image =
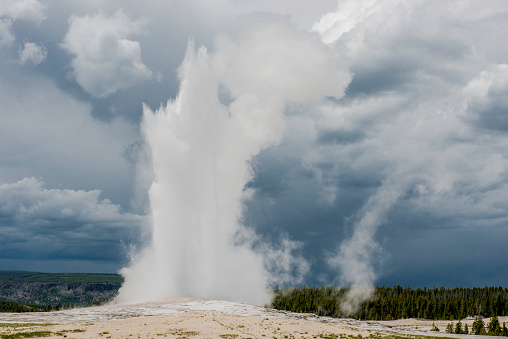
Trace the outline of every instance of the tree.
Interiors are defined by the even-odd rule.
[[[440,331],[438,327],[437,327],[433,322],[431,331],[439,332]]]
[[[464,327],[463,335],[464,334],[469,334],[468,324],[466,323]]]
[[[487,326],[488,330],[488,335],[495,336],[497,336],[501,334],[501,328],[498,319],[496,315],[493,315],[490,320],[490,321]]]
[[[508,336],[508,328],[506,326],[505,322],[503,322],[503,325],[501,333],[502,336]]]
[[[460,321],[461,320],[459,320],[456,325],[455,328],[454,333],[457,334],[462,334],[462,325]]]
[[[472,334],[477,335],[483,334],[485,331],[484,323],[482,319],[478,316],[477,316],[474,321],[472,327]]]
[[[446,328],[445,332],[448,333],[453,333],[453,323],[448,323],[446,327]]]
[[[451,288],[413,289],[409,287],[393,286],[395,287],[377,287],[373,298],[362,304],[358,312],[351,316],[356,319],[367,320],[379,320],[398,319],[406,317],[423,317],[427,319],[455,321],[462,319],[470,315],[489,317],[493,315],[502,316],[508,316],[508,289],[499,287],[465,288]],[[280,290],[276,288],[272,306],[277,309],[295,312],[312,312],[321,316],[342,317],[347,316],[340,310],[340,305],[348,291],[347,287],[338,288],[331,286],[318,288],[302,286],[304,287]]]

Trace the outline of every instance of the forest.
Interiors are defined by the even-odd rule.
[[[321,316],[340,317],[348,316],[361,320],[388,320],[406,318],[417,318],[439,320],[459,320],[468,317],[480,317],[489,318],[493,316],[503,316],[508,315],[508,290],[501,287],[449,288],[416,288],[396,286],[392,287],[376,287],[374,295],[370,300],[362,304],[356,313],[352,315],[345,314],[339,307],[349,288],[338,288],[331,286],[318,288],[304,286],[299,288],[283,289],[276,289],[271,306],[276,309],[297,312],[310,312]]]
[[[47,273],[20,271],[0,271],[0,312],[18,312],[47,311],[100,304],[115,297],[123,280],[121,276],[113,274],[69,273]]]
[[[45,312],[60,309],[49,305],[29,305],[8,301],[0,300],[0,312],[13,312],[17,313],[24,312]]]

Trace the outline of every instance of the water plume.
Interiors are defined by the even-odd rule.
[[[263,149],[276,144],[281,140],[284,130],[284,108],[287,101],[299,103],[325,96],[341,97],[351,77],[347,66],[337,61],[323,44],[311,34],[295,30],[291,24],[279,17],[269,16],[244,17],[246,23],[236,37],[221,36],[217,38],[213,53],[202,47],[196,50],[192,41],[188,45],[187,53],[178,73],[181,83],[178,96],[154,112],[145,105],[142,129],[151,154],[153,181],[149,191],[152,222],[151,244],[131,260],[131,265],[120,272],[126,277],[117,299],[121,303],[146,301],[178,296],[232,300],[255,304],[263,304],[269,300],[269,283],[279,280],[271,273],[284,277],[288,269],[301,273],[306,271],[305,263],[288,257],[298,246],[286,243],[282,249],[271,249],[264,245],[255,246],[260,239],[242,224],[243,201],[252,193],[244,187],[253,177],[250,160]],[[220,101],[225,92],[230,99]]]

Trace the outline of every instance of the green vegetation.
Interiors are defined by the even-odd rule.
[[[115,296],[123,280],[121,276],[116,274],[65,273],[46,273],[19,271],[0,271],[0,312],[21,312],[48,311],[94,305],[101,305]]]
[[[479,335],[484,335],[486,334],[485,329],[485,325],[483,319],[479,318],[481,317],[476,317],[474,322],[472,326],[472,334]]]
[[[199,335],[200,333],[196,331],[185,331],[182,329],[174,329],[174,330],[167,332],[170,334],[174,336],[177,336],[181,338],[186,338],[186,337]]]
[[[67,283],[117,283],[121,284],[123,280],[122,276],[115,274],[82,273],[47,273],[23,271],[0,271],[0,284],[10,284],[24,282],[51,282],[56,283],[60,282]]]
[[[321,316],[340,317],[352,316],[354,318],[364,320],[388,320],[406,318],[417,318],[441,320],[454,320],[463,319],[469,316],[479,316],[483,317],[502,316],[508,315],[508,290],[501,287],[463,288],[451,288],[413,289],[409,287],[376,287],[373,299],[362,304],[356,314],[350,315],[346,314],[340,309],[340,305],[347,291],[347,288],[324,287],[319,288],[305,287],[281,290],[277,288],[271,306],[276,309],[304,313],[314,313]],[[476,332],[473,327],[472,332]]]
[[[22,332],[11,334],[3,334],[1,335],[2,339],[13,339],[22,338],[41,337],[45,337],[49,336],[53,333],[49,331],[36,331],[34,332]]]
[[[472,327],[471,334],[468,330],[467,325],[462,330],[460,320],[455,326],[455,330],[453,330],[453,323],[449,323],[446,328],[446,333],[465,334],[483,335],[494,336],[508,336],[508,330],[505,323],[501,326],[497,317],[498,316],[492,316],[489,322],[486,327],[484,322],[482,318],[476,317]]]
[[[74,329],[72,330],[62,330],[57,332],[45,331],[18,332],[14,333],[0,333],[0,339],[13,339],[20,338],[41,337],[47,337],[55,334],[59,336],[67,337],[67,333],[75,333],[86,332],[82,329]],[[8,324],[0,323],[0,327],[13,327],[15,331],[20,329],[17,328],[22,328],[22,330],[28,327],[50,326],[51,324]],[[10,325],[15,325],[11,326]]]
[[[50,305],[28,305],[12,302],[0,300],[0,312],[13,312],[17,313],[22,312],[43,312],[50,311],[54,309],[55,308]]]
[[[65,303],[63,304],[59,303],[55,305],[45,304],[39,304],[35,305],[31,304],[25,304],[19,303],[0,300],[0,312],[20,313],[29,312],[48,312],[53,311],[70,309],[80,307],[84,307],[97,306],[104,305],[108,300],[95,301],[88,304],[79,303]]]
[[[0,328],[12,328],[14,329],[28,327],[33,327],[50,326],[55,324],[46,323],[42,324],[44,323],[0,323]]]

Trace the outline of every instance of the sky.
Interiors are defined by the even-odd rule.
[[[144,105],[154,111],[179,95],[181,65],[190,48],[205,48],[223,64],[225,90],[219,86],[216,100],[226,107],[239,95],[233,89],[266,88],[267,99],[272,92],[285,94],[279,136],[253,153],[249,163],[248,197],[243,200],[241,222],[267,245],[288,244],[294,264],[285,284],[329,285],[374,284],[418,287],[508,285],[508,44],[508,4],[503,0],[438,1],[434,0],[333,0],[305,1],[189,0],[110,1],[0,0],[0,269],[60,272],[118,272],[150,238],[150,207],[147,193],[151,183],[150,156],[142,126]],[[303,65],[302,71],[307,86],[294,89],[299,80],[286,66]],[[240,82],[258,77],[262,83]],[[200,102],[199,91],[191,99]]]

